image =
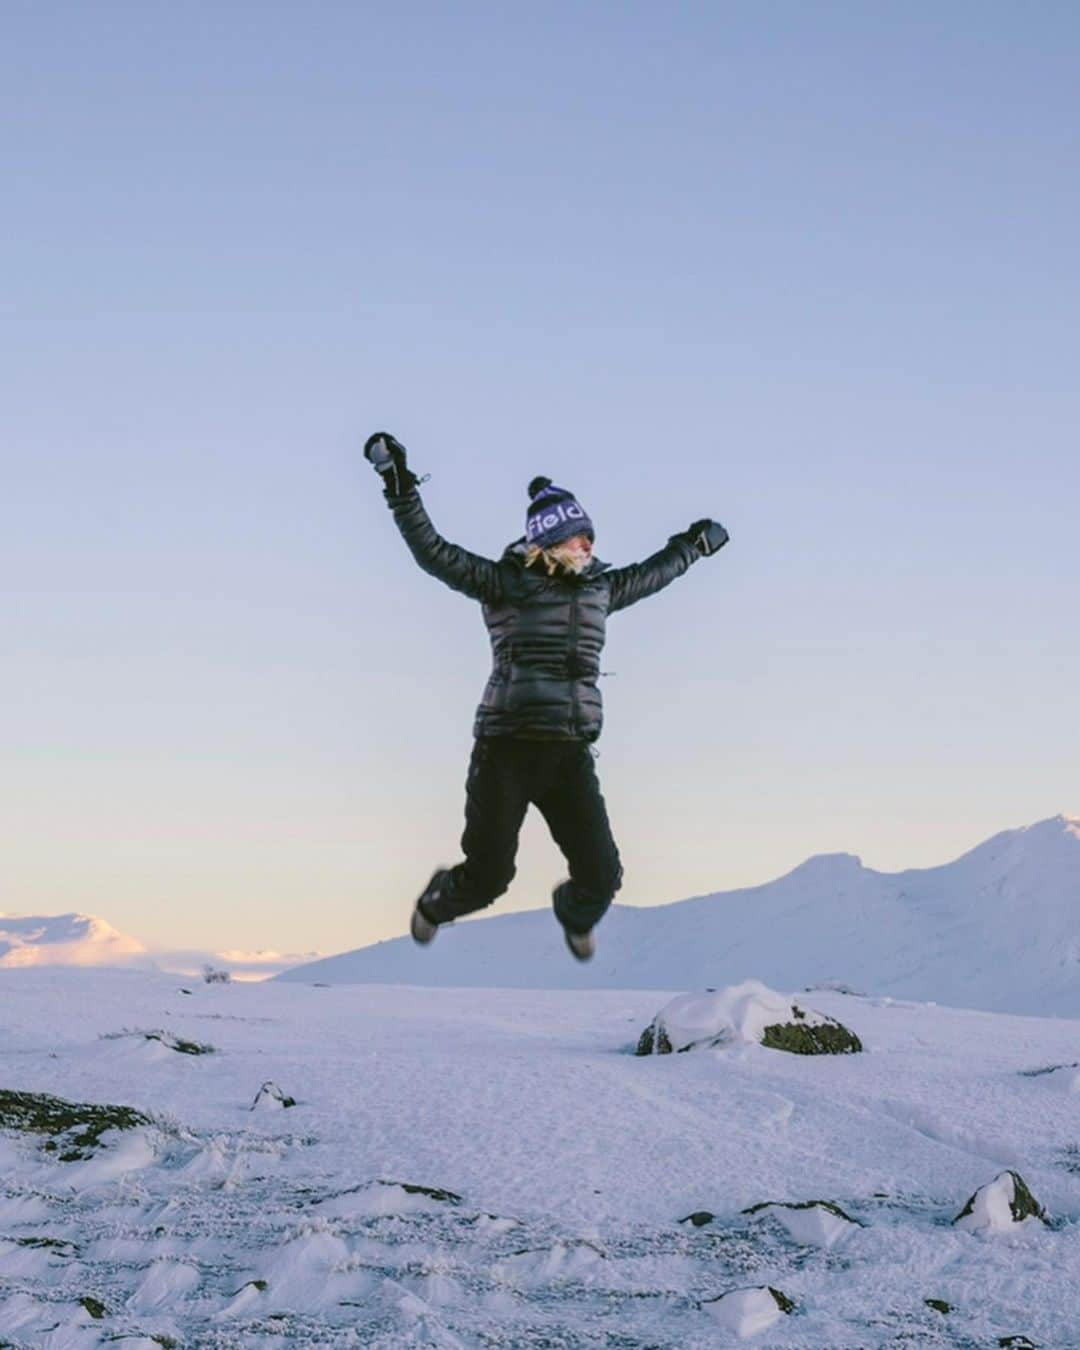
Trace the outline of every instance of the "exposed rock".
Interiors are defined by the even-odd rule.
[[[712,1222],[716,1216],[712,1213],[707,1211],[697,1211],[677,1221],[681,1223],[690,1223],[696,1227],[702,1227]]]
[[[952,1310],[951,1304],[943,1300],[934,1298],[926,1298],[923,1303],[930,1308],[944,1315],[950,1314]]]

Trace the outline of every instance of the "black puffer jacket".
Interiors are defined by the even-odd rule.
[[[475,736],[502,735],[546,739],[597,739],[602,729],[602,700],[597,684],[607,616],[659,591],[686,571],[700,555],[690,542],[676,535],[665,547],[642,562],[615,570],[594,557],[579,576],[548,576],[542,566],[526,567],[524,537],[509,545],[498,562],[477,555],[440,537],[432,523],[417,492],[390,501],[397,526],[422,569],[481,603],[493,650],[493,666],[472,728]]]

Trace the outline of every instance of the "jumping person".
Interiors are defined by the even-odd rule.
[[[567,862],[570,877],[555,887],[552,900],[570,952],[582,962],[595,953],[594,929],[622,883],[622,871],[590,749],[602,730],[602,702],[597,684],[607,616],[663,589],[700,558],[715,553],[729,538],[721,524],[700,519],[643,562],[615,569],[593,556],[594,525],[572,494],[541,476],[529,482],[525,535],[506,547],[499,562],[483,558],[441,538],[427,515],[403,446],[385,431],[368,438],[364,454],[383,475],[384,493],[403,538],[422,569],[481,604],[493,651],[493,668],[475,716],[473,749],[467,775],[463,862],[436,870],[414,906],[409,930],[417,944],[430,944],[440,926],[489,905],[507,890],[513,877],[519,833],[530,802],[538,806]]]

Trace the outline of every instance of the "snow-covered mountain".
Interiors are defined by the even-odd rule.
[[[818,855],[769,884],[648,908],[614,907],[598,931],[598,955],[590,965],[578,968],[567,956],[556,924],[547,910],[488,917],[443,929],[430,949],[417,949],[409,938],[396,939],[292,969],[277,978],[325,983],[401,983],[422,985],[578,988],[701,988],[731,984],[751,976],[783,989],[832,983],[880,994],[989,1010],[1080,1017],[1080,818],[1057,816],[1025,828],[1002,832],[947,865],[892,874],[871,870],[850,854]]]
[[[78,913],[69,913],[53,916],[17,916],[0,914],[0,969],[61,965],[88,966],[148,965],[150,961],[143,943],[118,931],[101,918]]]
[[[293,965],[310,961],[320,953],[288,954],[270,950],[149,950],[141,941],[118,931],[102,918],[79,913],[56,915],[0,915],[0,970],[29,967],[59,966],[156,968],[197,979],[207,966],[228,973],[232,979],[256,981],[268,978]]]

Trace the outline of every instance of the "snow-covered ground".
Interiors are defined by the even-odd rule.
[[[0,1130],[0,1343],[16,1347],[360,1345],[386,1347],[777,1347],[994,1346],[1012,1335],[1055,1350],[1080,1344],[1080,1022],[951,1010],[833,993],[800,996],[800,1003],[840,1020],[863,1040],[863,1054],[804,1058],[736,1040],[717,1048],[640,1059],[631,1053],[640,1032],[676,991],[533,991],[355,986],[188,984],[146,971],[26,970],[0,971],[0,1104],[14,1091],[137,1108],[151,1118],[64,1162],[46,1135]],[[951,1223],[974,1192],[1010,1170],[1018,1172],[1050,1216],[1001,1231],[968,1231]],[[831,1211],[743,1210],[766,1202],[828,1200],[858,1223],[843,1226]],[[1002,1181],[975,1207],[975,1215],[1007,1213],[1011,1184]],[[789,1315],[761,1293],[715,1302],[728,1292],[769,1286],[794,1302]],[[249,1107],[268,1079],[297,1104]]]

